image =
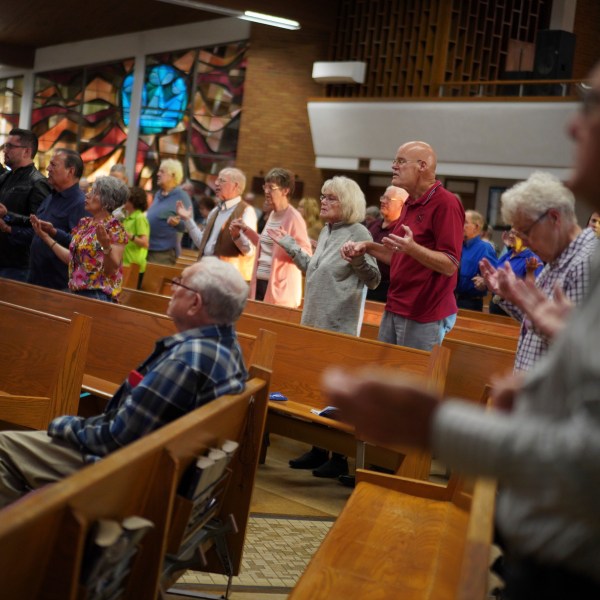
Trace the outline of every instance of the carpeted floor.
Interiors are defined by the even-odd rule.
[[[286,594],[290,592],[335,519],[327,517],[318,519],[303,517],[271,515],[255,515],[250,518],[246,541],[241,575],[233,579],[232,591],[237,592],[274,593]],[[189,571],[178,581],[177,588],[190,589],[201,588],[212,593],[222,592],[226,584],[226,576]]]

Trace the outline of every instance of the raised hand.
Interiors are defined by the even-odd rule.
[[[96,226],[96,238],[102,249],[111,247],[111,241],[104,225],[101,223]]]
[[[498,290],[497,269],[491,265],[488,259],[485,258],[480,261],[479,266],[480,273],[484,281],[487,288],[491,290],[495,294],[499,294]]]
[[[402,237],[391,233],[389,236],[382,239],[382,244],[393,252],[407,252],[412,244],[414,243],[413,231],[407,225],[400,225],[404,231],[404,236]]]
[[[193,218],[193,207],[186,208],[182,201],[176,201],[176,210],[177,214],[180,218],[185,220],[189,220]]]
[[[38,219],[35,215],[31,215],[30,220],[33,229],[36,234],[41,239],[45,242],[51,238],[50,234],[45,226],[47,223]]]

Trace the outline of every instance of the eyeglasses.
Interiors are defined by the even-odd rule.
[[[236,183],[234,182],[229,180],[225,180],[219,177],[219,178],[216,179],[216,183],[223,184],[232,183]]]
[[[336,203],[334,202],[339,202],[339,200],[336,196],[330,195],[320,195],[320,198],[319,196],[321,202],[325,202],[329,204]]]
[[[389,197],[384,195],[383,194],[380,198],[380,202],[388,202],[386,203],[393,202],[394,200],[398,200],[398,198]]]
[[[16,148],[27,148],[30,146],[22,145],[16,145],[9,142],[7,142],[3,144],[2,148],[5,150],[10,150]]]
[[[548,214],[550,210],[547,210],[538,217],[530,226],[525,229],[519,231],[513,228],[514,234],[521,238],[528,237],[535,226],[545,218]]]
[[[167,280],[166,281],[173,286],[178,286],[183,288],[196,294],[200,294],[201,293],[197,290],[186,285],[182,283],[182,281],[180,277],[175,277],[175,278]]]
[[[420,160],[416,160],[396,159],[397,158],[393,159],[392,164],[394,166],[398,166],[402,167],[410,163],[417,163],[421,162]]]
[[[262,188],[265,191],[274,192],[272,191],[280,190],[281,188],[277,186],[265,185],[263,185]]]

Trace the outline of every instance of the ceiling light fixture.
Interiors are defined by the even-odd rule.
[[[290,30],[296,30],[300,29],[300,24],[296,21],[284,18],[251,11],[240,11],[201,2],[194,0],[156,0],[163,2],[186,7],[224,15],[258,23],[265,25],[273,26]]]

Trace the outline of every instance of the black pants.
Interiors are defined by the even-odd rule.
[[[256,279],[256,289],[255,300],[263,301],[267,290],[268,285],[268,281],[263,279]]]
[[[591,600],[600,599],[600,582],[557,566],[541,565],[531,560],[512,560],[505,558],[503,566],[503,576],[506,586],[502,593],[501,600]]]

